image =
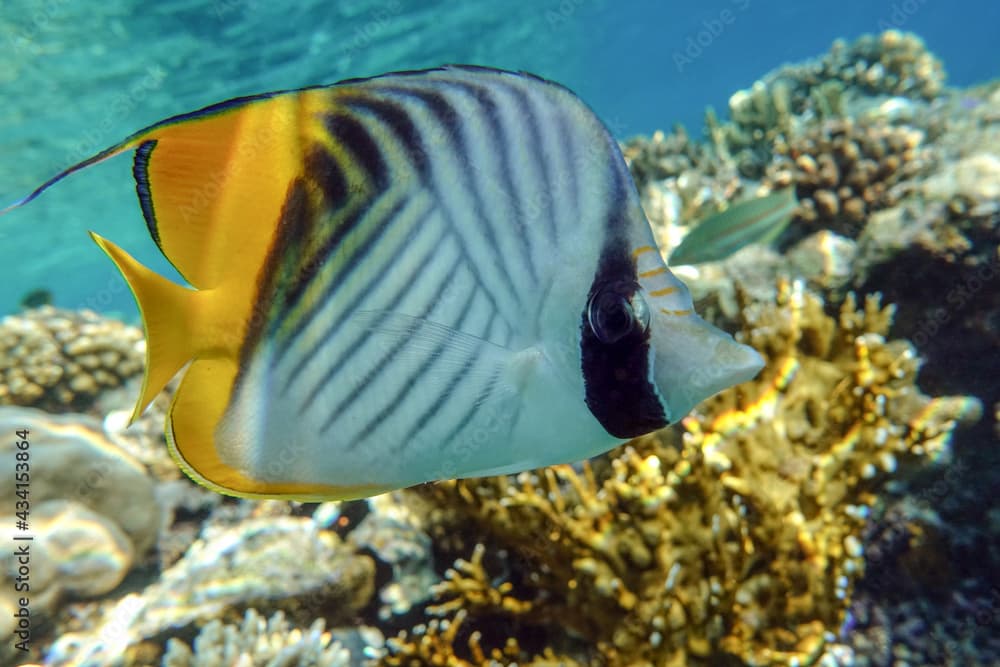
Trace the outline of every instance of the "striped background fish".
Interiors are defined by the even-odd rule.
[[[530,75],[455,65],[232,100],[160,122],[57,176],[3,212],[23,205],[69,173],[132,149],[141,210],[153,240],[194,289],[183,288],[148,270],[115,244],[94,234],[94,239],[118,266],[138,300],[147,334],[147,369],[135,419],[176,373],[185,370],[166,423],[169,446],[180,466],[197,481],[227,494],[308,499],[358,497],[436,479],[506,473],[588,457],[677,420],[706,396],[757,374],[760,356],[698,318],[688,292],[662,262],[616,142],[592,112],[567,89]]]

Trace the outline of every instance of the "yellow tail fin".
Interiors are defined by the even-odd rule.
[[[141,264],[120,247],[95,233],[90,231],[91,237],[116,265],[128,284],[139,306],[146,332],[146,367],[142,390],[129,423],[135,421],[179,370],[197,354],[195,338],[192,334],[195,312],[194,303],[198,292],[178,285],[157,274]]]

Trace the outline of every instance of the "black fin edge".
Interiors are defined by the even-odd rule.
[[[152,151],[157,146],[157,140],[149,140],[139,145],[135,150],[133,164],[133,175],[136,185],[136,190],[143,215],[150,235],[162,253],[163,250],[157,225],[150,187],[148,172],[148,166]]]

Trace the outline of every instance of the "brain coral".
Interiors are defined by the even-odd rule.
[[[862,528],[878,491],[904,468],[943,454],[957,421],[977,411],[976,401],[964,398],[928,398],[914,385],[919,363],[909,342],[885,340],[892,312],[870,296],[860,310],[850,298],[835,318],[824,313],[822,301],[795,284],[781,283],[775,301],[743,307],[743,336],[767,357],[768,365],[757,380],[710,399],[677,428],[640,439],[588,465],[559,466],[521,475],[425,485],[418,492],[430,502],[429,516],[443,534],[474,536],[454,546],[473,558],[457,562],[436,592],[442,623],[400,635],[393,643],[397,655],[384,658],[385,664],[406,664],[417,656],[433,664],[485,664],[485,656],[509,656],[515,645],[488,630],[498,622],[538,628],[548,645],[520,652],[522,662],[546,664],[567,645],[586,662],[615,665],[760,664],[806,664],[817,659],[843,621],[852,590],[863,569]],[[451,617],[464,627],[460,638],[446,621]],[[496,648],[482,646],[485,635],[495,638]]]
[[[145,347],[140,330],[115,320],[104,318],[90,311],[63,311],[47,305],[18,315],[6,316],[0,324],[0,405],[16,405],[40,408],[49,412],[84,411],[90,406],[99,392],[118,386],[142,371]]]

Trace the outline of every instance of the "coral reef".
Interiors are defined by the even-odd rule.
[[[378,592],[382,605],[379,611],[380,619],[385,620],[394,615],[405,614],[430,596],[432,587],[439,579],[432,567],[431,539],[423,530],[422,520],[404,503],[398,502],[394,494],[385,494],[370,499],[371,510],[348,535],[348,542],[359,550],[367,550],[392,569],[392,579]]]
[[[956,528],[941,518],[936,510],[942,496],[973,473],[960,460],[944,469],[940,480],[926,492],[903,496],[891,503],[869,526],[865,534],[867,569],[865,577],[859,584],[842,633],[850,637],[856,665],[933,664],[1000,664],[1000,586],[984,586],[981,579],[964,575],[949,543],[970,541],[970,534],[960,535],[957,540],[947,534]],[[978,555],[995,561],[998,553],[985,550]],[[990,533],[997,535],[996,526],[990,526]]]
[[[318,529],[311,519],[291,517],[245,519],[234,526],[210,524],[180,559],[140,593],[128,594],[101,612],[101,618],[90,631],[65,632],[53,644],[47,657],[51,665],[109,664],[128,650],[133,656],[127,664],[143,664],[136,656],[160,653],[159,643],[167,633],[176,635],[187,628],[208,623],[215,619],[234,620],[250,608],[283,610],[294,622],[307,624],[321,615],[333,624],[346,622],[369,601],[373,593],[374,566],[371,559],[344,545],[335,533]]]
[[[679,245],[689,226],[735,201],[794,184],[804,207],[775,248],[756,243],[721,262],[678,268],[708,318],[740,335],[769,359],[760,378],[705,402],[682,423],[593,460],[509,477],[445,482],[358,502],[311,504],[233,501],[191,484],[167,455],[162,428],[173,390],[168,388],[134,426],[126,427],[140,379],[144,345],[137,330],[95,315],[42,307],[0,322],[0,402],[89,414],[52,416],[24,407],[0,407],[0,430],[28,427],[32,434],[33,613],[38,626],[32,654],[16,657],[52,665],[455,665],[820,665],[991,664],[998,661],[1000,511],[984,502],[1000,484],[1000,384],[1000,289],[1000,84],[944,91],[941,65],[913,35],[893,31],[835,45],[824,57],[779,69],[731,98],[728,120],[706,114],[707,139],[694,140],[682,128],[630,140],[622,147],[663,252]],[[956,425],[976,418],[980,405],[968,393],[993,406],[991,417],[959,432]],[[15,563],[0,558],[0,576],[8,592]],[[0,595],[0,613],[12,619],[14,600]],[[14,662],[8,641],[0,650],[0,662]]]
[[[824,57],[778,69],[748,89],[732,95],[729,120],[721,121],[710,108],[706,116],[707,142],[693,141],[683,129],[630,139],[623,148],[659,245],[665,254],[679,245],[691,224],[722,209],[735,199],[763,195],[792,184],[801,203],[795,219],[779,240],[785,250],[821,231],[833,232],[810,240],[796,263],[774,257],[784,270],[762,270],[767,279],[786,271],[807,276],[812,287],[827,291],[849,286],[851,274],[867,274],[867,260],[882,261],[901,245],[881,236],[890,248],[875,247],[859,253],[854,244],[872,215],[926,191],[923,181],[946,157],[968,146],[941,151],[935,141],[950,134],[954,108],[926,105],[923,93],[939,95],[943,78],[935,60],[915,36],[890,31],[878,37],[866,36],[849,45],[839,43]],[[986,159],[982,158],[960,171],[963,183],[977,182],[968,176],[989,168]],[[854,86],[854,67],[864,70],[871,85]],[[714,282],[732,282],[733,276],[710,275]],[[941,176],[943,190],[958,177]],[[971,208],[981,214],[987,206],[980,201]],[[822,264],[840,260],[828,273]],[[842,251],[833,259],[831,245]],[[859,267],[852,266],[856,257],[862,261]],[[886,94],[914,96],[886,98]]]
[[[193,649],[181,641],[174,639],[167,640],[167,649],[162,661],[163,667],[224,667],[234,665],[249,667],[346,667],[352,664],[350,653],[324,631],[325,623],[319,618],[307,629],[292,628],[280,610],[266,620],[253,609],[248,609],[240,625],[226,624],[217,619],[204,626],[193,643]]]
[[[581,664],[571,657],[556,654],[551,648],[546,648],[541,655],[526,659],[516,638],[508,637],[502,648],[485,649],[482,645],[482,633],[477,631],[470,634],[466,640],[467,654],[459,647],[458,636],[468,615],[466,611],[458,610],[451,619],[435,619],[424,625],[416,627],[410,632],[404,631],[398,636],[387,640],[386,644],[390,653],[381,657],[379,663],[388,667],[413,667],[419,665],[447,665],[451,667],[461,667],[505,665],[524,665],[530,667],[576,667]]]
[[[20,572],[23,576],[18,579],[20,565],[26,564],[18,559],[16,550],[11,549],[0,560],[0,577],[3,587],[0,597],[0,636],[7,638],[14,632],[18,598],[30,591],[31,610],[40,617],[45,613],[51,613],[67,598],[86,599],[98,597],[115,589],[133,565],[135,555],[132,543],[114,522],[78,503],[62,500],[48,500],[35,505],[30,513],[32,541],[26,546],[29,550],[28,567]],[[14,585],[15,580],[28,583],[31,588],[18,592]],[[15,525],[15,516],[1,518],[10,526]]]
[[[895,187],[900,181],[911,179],[928,168],[930,159],[928,151],[922,147],[923,132],[909,127],[898,127],[879,122],[835,119],[810,127],[800,135],[793,135],[776,147],[776,156],[767,169],[775,188],[794,184],[800,203],[797,228],[801,237],[820,227],[854,239],[859,234],[868,216],[874,211],[894,205],[903,193]]]
[[[160,525],[160,510],[155,498],[154,483],[140,463],[109,440],[96,420],[82,415],[51,415],[35,409],[0,406],[0,429],[7,433],[26,428],[30,433],[31,451],[31,503],[35,504],[54,499],[67,500],[79,503],[116,524],[133,544],[136,554],[142,555],[154,544]],[[13,443],[11,439],[0,440],[0,492],[9,498],[14,497],[15,485]]]
[[[33,537],[31,564],[31,591],[32,611],[39,619],[55,615],[67,598],[96,598],[115,589],[132,567],[146,555],[155,542],[161,523],[161,511],[154,492],[154,483],[142,465],[108,439],[95,419],[82,415],[51,415],[32,408],[0,406],[0,428],[5,434],[27,429],[30,443],[30,485],[27,506],[31,508],[26,528]],[[6,498],[15,498],[15,439],[0,439],[0,491]],[[0,609],[15,608],[18,595],[13,584],[18,570],[12,551],[0,570]],[[6,623],[0,624],[0,636],[7,637],[12,628]],[[4,517],[7,526],[15,526],[15,517]]]
[[[830,80],[838,80],[847,88],[858,90],[870,95],[901,96],[928,99],[933,99],[943,91],[945,78],[944,68],[940,60],[928,51],[922,39],[916,35],[895,30],[888,30],[878,35],[866,34],[848,44],[841,40],[835,42],[829,54],[822,58],[818,67],[805,69],[797,78],[804,83],[813,85]]]
[[[659,247],[665,250],[678,246],[682,238],[682,230],[693,221],[715,212],[722,205],[742,191],[742,183],[733,165],[719,158],[711,148],[703,143],[692,141],[683,127],[677,127],[670,135],[657,130],[651,137],[635,137],[622,145],[622,150],[642,199],[644,210],[649,218],[657,222],[653,229]]]
[[[89,311],[68,311],[46,306],[17,315],[6,316],[0,323],[0,385],[0,405],[15,405],[37,407],[50,412],[85,411],[101,391],[121,385],[129,378],[140,374],[143,366],[145,345],[140,330]]]
[[[944,72],[939,61],[928,51],[920,38],[912,34],[890,30],[878,35],[865,35],[849,44],[838,40],[824,57],[802,63],[784,66],[770,73],[747,89],[738,91],[729,99],[729,122],[721,122],[711,108],[706,114],[706,129],[716,154],[724,160],[736,164],[744,177],[760,178],[776,147],[812,123],[848,116],[855,107],[872,106],[871,100],[880,100],[887,96],[904,96],[919,101],[934,99],[943,92]],[[881,104],[879,116],[910,115],[912,103],[907,100]]]
[[[136,377],[119,387],[102,392],[97,398],[92,410],[103,416],[103,428],[108,439],[142,463],[156,479],[161,481],[187,479],[169,453],[164,432],[164,424],[180,377],[176,378],[156,397],[151,405],[133,422],[129,424],[135,400],[141,389],[141,377]]]
[[[903,467],[942,456],[957,421],[976,414],[976,401],[964,398],[927,399],[914,385],[918,362],[909,343],[885,340],[892,313],[870,297],[859,311],[849,299],[835,319],[824,314],[820,299],[786,282],[773,303],[745,304],[744,337],[769,359],[768,367],[755,383],[719,395],[683,421],[683,432],[667,430],[635,442],[592,465],[556,467],[516,477],[448,482],[420,487],[418,494],[432,502],[431,521],[441,532],[470,534],[490,550],[508,552],[506,572],[486,571],[481,548],[464,545],[473,559],[458,563],[437,590],[439,614],[461,610],[469,619],[500,617],[589,640],[594,659],[606,664],[716,664],[735,657],[749,664],[815,660],[844,619],[853,586],[864,570],[862,528],[879,489]]]

